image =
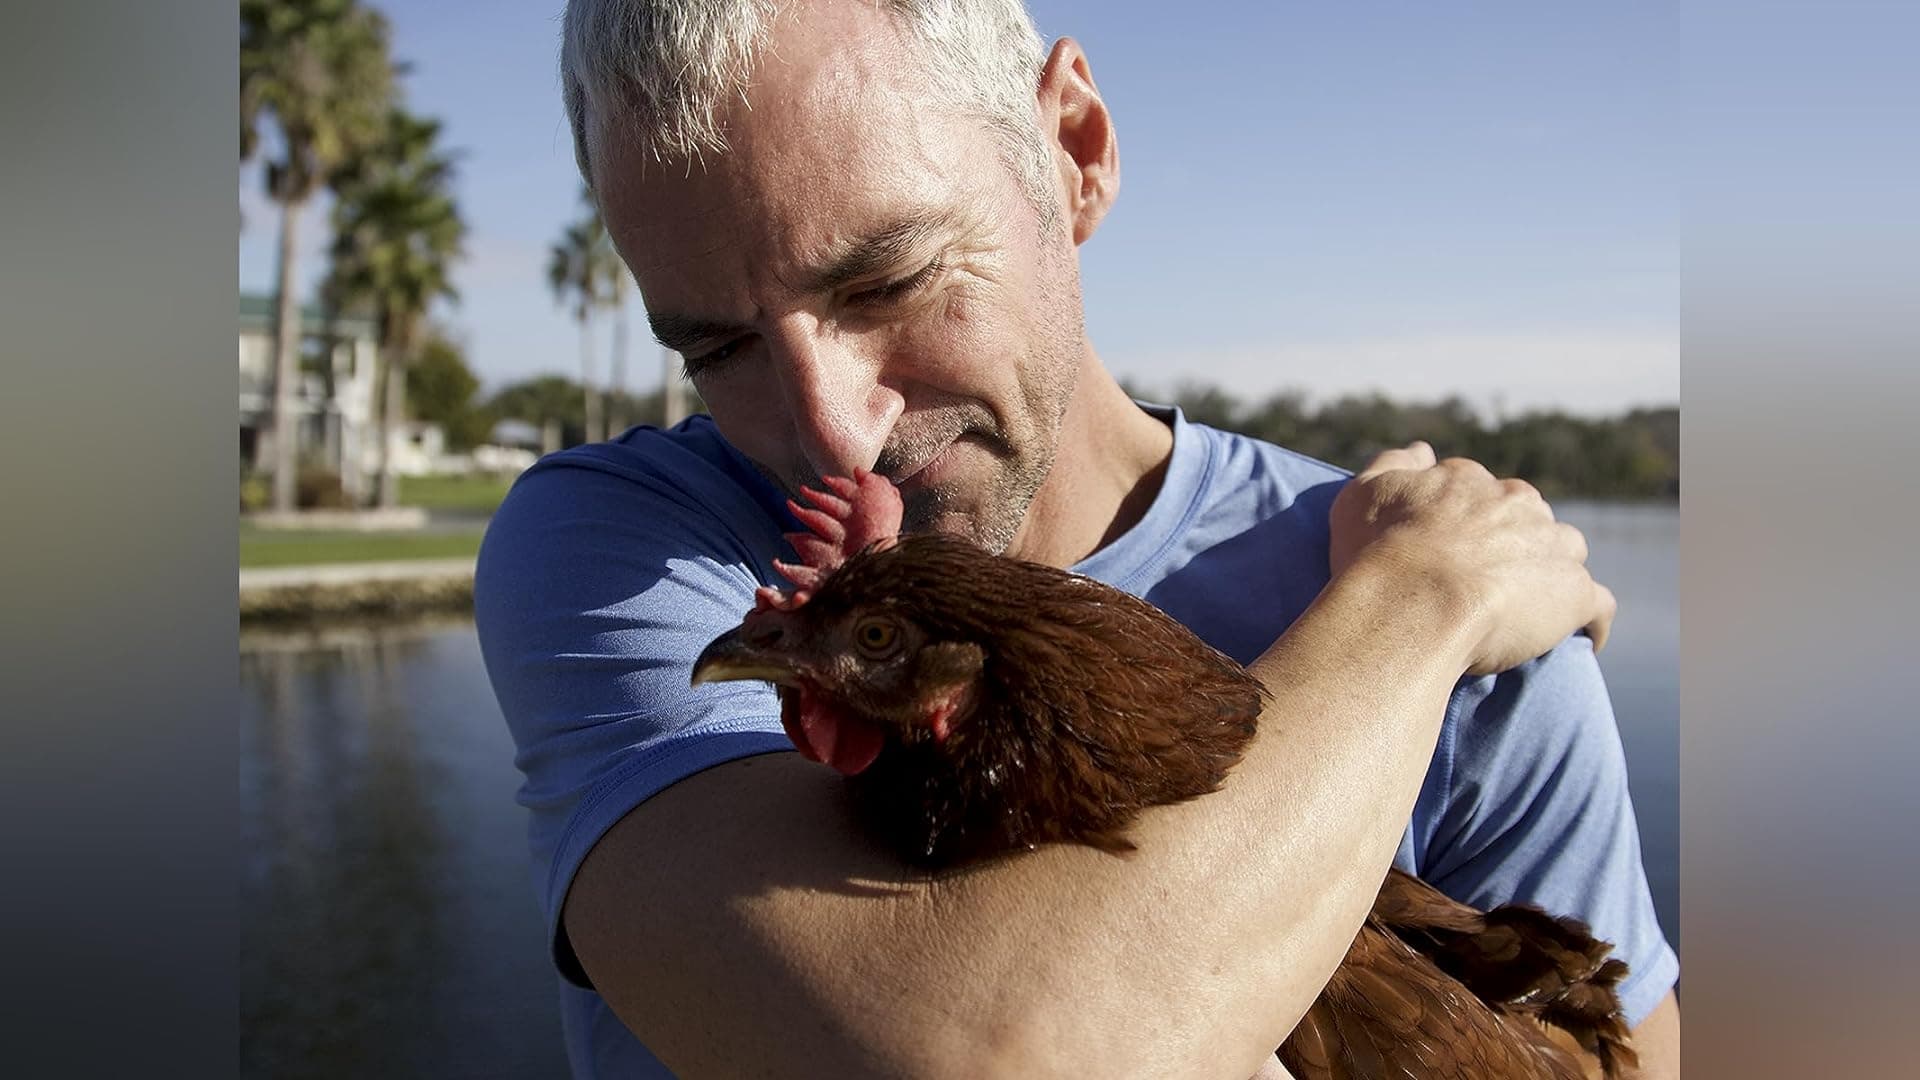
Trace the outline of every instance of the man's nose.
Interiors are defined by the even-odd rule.
[[[818,476],[851,475],[856,468],[872,469],[904,407],[903,397],[881,379],[881,360],[856,336],[826,333],[816,324],[786,328],[775,344],[775,370],[779,373],[788,417],[806,461]]]

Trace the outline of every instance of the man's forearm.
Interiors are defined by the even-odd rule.
[[[1633,1045],[1639,1060],[1638,1070],[1633,1074],[1634,1080],[1677,1080],[1680,1076],[1680,1016],[1676,995],[1670,990],[1653,1011],[1633,1029]]]
[[[1252,669],[1274,693],[1257,738],[1221,793],[1145,814],[1134,834],[1141,850],[1124,860],[1079,847],[1052,847],[928,883],[912,879],[849,828],[834,777],[784,756],[725,766],[685,782],[639,809],[597,845],[568,899],[566,921],[586,968],[619,1015],[682,1075],[801,1065],[841,1076],[870,1072],[1248,1076],[1294,1026],[1348,946],[1381,881],[1428,764],[1449,691],[1466,665],[1470,622],[1446,591],[1360,567],[1342,577]]]
[[[1082,986],[1076,995],[1035,995],[1037,1036],[1047,1042],[1084,1037],[1104,1075],[1243,1075],[1290,1032],[1344,955],[1379,889],[1427,770],[1450,691],[1464,669],[1469,633],[1455,598],[1362,570],[1342,577],[1251,669],[1274,693],[1257,738],[1220,793],[1147,815],[1136,832],[1142,857],[1132,862],[1096,861],[1077,889],[1106,895],[1083,928],[1059,930],[1071,944],[1041,952],[1054,987]],[[1040,903],[1063,886],[1039,876],[1018,884]]]

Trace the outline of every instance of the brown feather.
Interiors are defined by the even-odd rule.
[[[1267,693],[1245,670],[1143,599],[1058,569],[988,555],[962,539],[928,534],[875,545],[832,564],[804,601],[779,606],[813,642],[850,640],[834,633],[878,611],[903,620],[919,635],[906,681],[938,688],[973,679],[949,731],[937,738],[912,723],[915,698],[897,685],[847,676],[824,688],[848,712],[889,731],[879,757],[849,780],[864,822],[906,859],[933,869],[1055,842],[1081,843],[1121,856],[1135,849],[1126,832],[1143,809],[1216,791],[1254,733]],[[1395,869],[1340,967],[1277,1054],[1299,1080],[1413,1077],[1425,1080],[1614,1077],[1634,1062],[1614,990],[1626,968],[1579,923],[1513,904],[1484,914]]]
[[[1053,842],[1083,843],[1118,854],[1134,848],[1123,833],[1145,807],[1185,800],[1217,789],[1253,734],[1265,691],[1246,671],[1147,602],[1096,582],[1043,565],[987,556],[965,540],[928,534],[853,556],[822,584],[806,604],[813,620],[841,619],[878,601],[912,620],[932,641],[977,643],[985,653],[973,707],[944,742],[895,740],[851,784],[868,820],[908,859],[932,867]]]
[[[1298,1080],[1356,1080],[1385,1077],[1573,1080],[1593,1076],[1615,1077],[1635,1063],[1613,988],[1626,968],[1615,959],[1588,965],[1586,958],[1609,949],[1571,919],[1554,919],[1528,907],[1508,906],[1483,914],[1394,869],[1347,956],[1278,1055]]]

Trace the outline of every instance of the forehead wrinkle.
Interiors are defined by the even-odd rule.
[[[731,182],[739,185],[742,207],[772,230],[768,267],[790,293],[805,294],[846,283],[847,273],[828,273],[856,247],[883,241],[884,254],[899,256],[906,238],[881,235],[935,212],[945,190],[908,194],[951,171],[958,144],[947,130],[954,114],[916,61],[918,46],[897,18],[871,2],[781,6],[742,100],[727,101],[722,113],[730,134]],[[846,241],[842,236],[878,224],[878,231]],[[909,209],[894,222],[882,216],[904,205]]]
[[[650,223],[630,217],[617,239],[637,256],[634,269],[657,285],[662,317],[648,319],[663,342],[695,345],[748,330],[766,316],[888,269],[934,244],[966,244],[1000,215],[989,194],[955,175],[955,166],[974,152],[974,140],[992,138],[984,123],[937,97],[915,66],[898,62],[904,50],[891,17],[879,19],[880,34],[833,34],[800,49],[775,32],[757,61],[743,101],[729,101],[720,114],[729,132],[729,149],[683,175],[647,167],[608,170],[621,195],[638,199],[642,191],[675,192],[680,206],[656,202],[648,209],[667,215]],[[814,27],[816,34],[840,24],[835,18]],[[668,242],[659,246],[651,233],[658,227]],[[876,12],[846,12],[862,20]],[[789,32],[802,24],[781,20]]]
[[[749,284],[759,275],[753,268],[766,260],[752,254],[748,229],[738,224],[723,224],[703,237],[704,242],[690,251],[675,251],[672,246],[647,243],[645,237],[636,237],[634,246],[647,255],[630,263],[653,337],[662,345],[680,352],[711,339],[743,333],[761,315],[761,307],[751,299],[759,291]],[[726,280],[744,272],[750,309],[736,314],[734,300],[723,301],[714,311],[704,285],[691,295],[681,295],[667,302],[672,307],[660,309],[662,299],[647,288],[649,278],[674,280],[686,286],[717,274]],[[719,217],[708,210],[693,214],[692,220]],[[616,233],[616,247],[625,248],[622,238]],[[722,270],[714,265],[725,259]],[[712,313],[697,313],[703,307]]]

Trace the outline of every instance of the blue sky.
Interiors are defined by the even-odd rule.
[[[1079,38],[1119,129],[1123,182],[1118,204],[1082,254],[1090,336],[1111,369],[1153,389],[1201,379],[1251,398],[1291,386],[1317,397],[1378,388],[1408,400],[1460,393],[1482,409],[1554,407],[1589,413],[1678,400],[1678,134],[1674,4],[1404,3],[1153,3],[1032,0],[1042,36]],[[553,301],[543,279],[546,247],[577,210],[578,181],[557,88],[558,1],[484,0],[456,5],[420,0],[387,0],[396,54],[414,66],[404,85],[411,108],[443,119],[448,143],[462,152],[458,191],[473,232],[457,280],[464,300],[441,315],[490,387],[544,372],[575,372],[578,330]],[[241,288],[264,292],[272,282],[276,221],[251,164],[238,174],[247,224],[239,243]],[[323,212],[306,218],[305,283],[318,278]],[[653,372],[652,345],[636,334],[635,372]]]

